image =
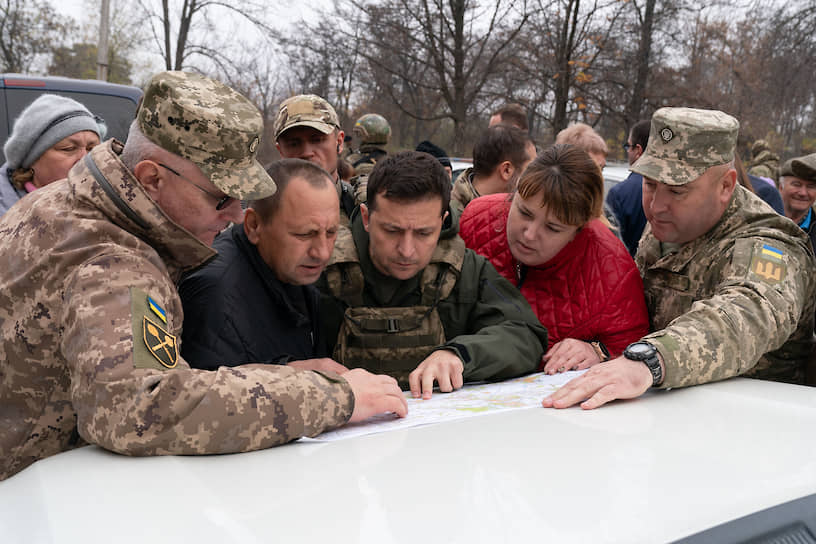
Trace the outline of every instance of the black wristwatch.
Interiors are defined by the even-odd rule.
[[[647,366],[651,373],[653,378],[653,386],[659,385],[663,380],[663,375],[658,355],[657,349],[650,343],[643,341],[639,341],[628,345],[622,354],[628,359],[642,362]]]

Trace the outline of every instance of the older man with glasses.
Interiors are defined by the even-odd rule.
[[[784,163],[779,172],[779,190],[782,200],[786,217],[792,220],[809,235],[812,245],[816,246],[816,216],[813,206],[816,201],[816,153],[805,156],[791,159]]]
[[[19,201],[0,221],[0,481],[39,459],[89,443],[126,455],[207,454],[247,451],[278,445],[384,411],[405,415],[407,407],[394,379],[358,370],[338,374],[267,365],[223,366],[214,371],[192,369],[179,354],[183,312],[176,285],[182,273],[214,258],[213,239],[229,222],[240,223],[244,216],[238,199],[262,199],[276,192],[275,182],[254,158],[264,126],[260,113],[247,99],[219,82],[194,74],[167,71],[152,77],[125,146],[113,139],[94,148],[65,178]]]

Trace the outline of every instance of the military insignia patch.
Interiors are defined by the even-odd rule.
[[[166,324],[167,322],[166,313],[164,309],[153,299],[149,296],[147,296],[147,303],[150,310]]]
[[[143,318],[143,340],[149,351],[165,368],[174,368],[178,361],[178,352],[177,348],[176,337],[170,334],[145,316]]]
[[[259,138],[257,137],[256,136],[250,144],[249,149],[250,153],[254,153],[256,150],[259,142]]]
[[[750,267],[751,272],[768,283],[775,284],[780,282],[785,279],[787,268],[783,258],[784,253],[775,247],[764,244],[759,251],[755,250],[751,260]]]
[[[670,128],[666,127],[661,130],[660,135],[664,142],[668,142],[673,139],[673,132]]]

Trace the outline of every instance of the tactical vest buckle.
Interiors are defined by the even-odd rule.
[[[394,318],[388,318],[387,321],[387,329],[386,329],[388,333],[394,333],[399,332],[400,328],[399,327],[399,320]]]

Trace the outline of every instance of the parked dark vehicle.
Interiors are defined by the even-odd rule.
[[[116,84],[95,80],[80,80],[55,76],[39,77],[16,74],[0,74],[0,164],[6,161],[2,153],[2,145],[7,139],[12,130],[15,119],[25,107],[43,93],[55,94],[71,98],[83,104],[94,114],[102,118],[107,126],[107,138],[114,137],[121,141],[125,141],[130,123],[134,119],[137,106],[143,94],[140,88],[131,86]]]

